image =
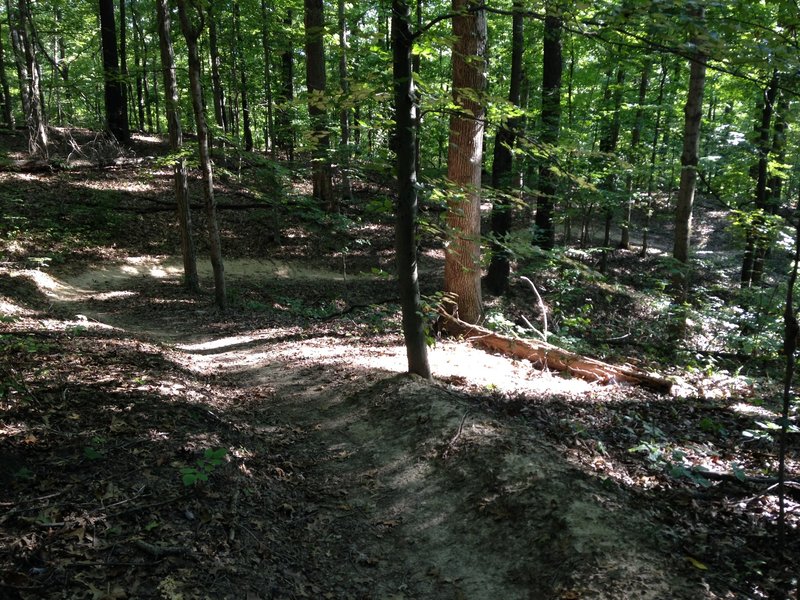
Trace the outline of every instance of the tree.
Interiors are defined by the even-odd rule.
[[[186,160],[182,153],[183,141],[174,53],[171,36],[171,27],[168,0],[156,0],[156,11],[164,84],[166,113],[171,151],[176,155],[174,166],[174,188],[178,211],[179,226],[184,269],[184,282],[187,288],[193,292],[199,292],[199,281],[196,262],[196,254],[192,235],[193,231],[191,211],[189,207]]]
[[[682,301],[688,292],[687,268],[689,260],[692,212],[696,188],[703,100],[707,58],[701,49],[700,34],[696,32],[692,39],[692,44],[697,50],[692,54],[688,90],[684,109],[683,150],[681,157],[681,165],[680,184],[677,198],[673,255],[674,259],[681,263],[683,268],[676,270],[673,286],[677,298]],[[695,20],[695,26],[701,30],[704,19],[704,6],[698,5],[692,9],[691,14]]]
[[[562,20],[560,7],[554,0],[550,0],[546,5],[546,13],[544,29],[543,56],[543,69],[541,99],[541,122],[540,141],[547,156],[541,162],[539,169],[539,180],[535,220],[536,231],[534,241],[542,248],[548,250],[553,248],[555,243],[555,232],[553,215],[555,198],[558,184],[558,176],[554,168],[556,164],[556,154],[560,133],[561,109],[561,85],[563,68],[562,49]]]
[[[198,45],[198,40],[204,28],[204,19],[202,7],[198,4],[199,0],[177,0],[182,31],[188,47],[190,88],[196,127],[206,215],[215,291],[215,302],[219,310],[224,311],[227,307],[227,298],[219,228],[216,211],[216,203],[213,187],[213,173],[208,140],[208,130],[205,117],[201,79],[201,66]],[[198,24],[193,23],[188,11],[189,6],[195,14]]]
[[[0,21],[0,103],[2,103],[2,114],[3,122],[8,128],[13,129],[15,125],[10,88],[5,69],[5,52],[3,44],[3,37],[2,24]]]
[[[304,0],[305,49],[306,55],[306,80],[308,92],[308,110],[311,121],[311,135],[313,147],[312,172],[313,196],[328,212],[338,211],[338,203],[334,197],[331,175],[330,159],[328,155],[330,134],[327,124],[326,76],[324,46],[324,9],[323,0]]]
[[[485,58],[487,31],[485,11],[475,0],[453,0],[453,12],[452,27],[454,40],[452,60],[453,102],[456,108],[450,116],[447,178],[448,182],[447,235],[444,276],[444,287],[454,304],[449,310],[467,323],[477,323],[483,314],[481,286],[480,239],[480,206],[481,172],[484,121]]]
[[[115,12],[113,0],[99,0],[101,36],[104,82],[104,100],[106,119],[106,125],[110,133],[121,143],[127,143],[130,137],[123,83],[120,71],[115,20]]]
[[[225,94],[222,85],[220,70],[221,66],[221,60],[218,48],[218,40],[216,14],[214,11],[214,2],[208,4],[207,12],[207,16],[209,24],[209,49],[211,61],[211,73],[213,100],[215,120],[216,124],[226,132],[230,130],[226,111]]]
[[[293,124],[294,76],[294,54],[290,32],[292,31],[293,14],[289,7],[283,20],[283,42],[280,54],[280,85],[276,99],[276,147],[282,151],[288,161],[294,162],[294,129]]]
[[[248,69],[244,58],[245,54],[241,26],[240,5],[238,0],[235,0],[233,5],[237,63],[238,63],[240,79],[240,92],[243,121],[243,129],[245,145],[245,150],[249,152],[253,151],[253,138],[251,124],[251,120],[248,96],[247,73]]]
[[[491,217],[492,251],[491,261],[486,276],[487,288],[495,295],[502,295],[507,288],[510,271],[510,258],[506,247],[507,237],[511,229],[512,208],[508,198],[512,185],[511,181],[513,158],[512,152],[517,134],[517,130],[521,123],[521,116],[516,115],[503,119],[495,137],[493,156],[492,177],[491,181],[495,194]],[[524,48],[524,24],[522,0],[514,0],[512,27],[512,43],[510,81],[508,100],[512,106],[519,108],[523,75],[522,63]]]
[[[418,204],[416,167],[415,160],[416,134],[414,112],[415,94],[411,66],[412,35],[410,29],[410,9],[406,0],[392,0],[392,33],[395,118],[395,141],[397,179],[396,256],[402,311],[402,320],[409,372],[429,379],[431,375],[427,355],[427,347],[422,316],[417,266],[417,244],[416,235]]]

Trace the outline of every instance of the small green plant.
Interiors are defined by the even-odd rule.
[[[216,449],[206,449],[202,457],[196,461],[196,466],[185,467],[180,469],[183,484],[187,487],[194,486],[208,481],[209,475],[222,463],[227,452],[226,448],[218,448]]]

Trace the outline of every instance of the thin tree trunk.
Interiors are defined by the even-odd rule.
[[[264,93],[266,101],[267,117],[265,127],[265,151],[270,153],[271,156],[275,157],[275,134],[274,111],[274,102],[272,90],[272,48],[270,40],[270,30],[271,22],[270,15],[272,9],[267,7],[267,0],[261,0],[261,25],[264,71]]]
[[[217,125],[223,129],[227,133],[230,129],[226,113],[225,96],[221,81],[220,69],[221,65],[221,61],[218,48],[218,39],[217,32],[216,17],[213,11],[213,3],[208,3],[208,10],[209,32],[209,50],[211,62],[211,74],[215,121]]]
[[[136,72],[136,111],[138,126],[140,131],[145,131],[145,97],[146,77],[145,73],[147,62],[147,48],[140,21],[135,8],[136,3],[131,3],[131,15],[134,28],[134,60]],[[152,121],[148,127],[152,129]]]
[[[646,60],[641,72],[638,93],[638,102],[632,130],[629,152],[629,162],[634,169],[639,159],[638,152],[644,121],[644,111],[649,83],[650,73],[652,66],[649,60]],[[633,185],[634,179],[633,174],[629,174],[626,183],[626,198],[625,213],[623,221],[619,249],[630,250],[630,233],[633,204]]]
[[[607,269],[608,254],[610,250],[611,229],[617,196],[617,186],[618,180],[615,167],[616,155],[620,131],[620,113],[624,88],[625,74],[624,70],[621,66],[617,68],[616,82],[613,87],[609,86],[606,91],[604,100],[605,108],[611,112],[611,120],[604,122],[599,148],[607,167],[607,172],[602,185],[605,192],[604,207],[605,223],[603,245],[599,270],[604,275]],[[610,70],[608,74],[609,80],[612,73]]]
[[[182,155],[183,140],[180,116],[180,108],[174,54],[170,29],[169,0],[157,0],[156,4],[157,20],[165,95],[166,110],[171,151],[178,156],[174,164],[174,186],[179,224],[184,270],[184,283],[191,292],[200,292],[196,261],[196,254],[193,238],[192,214],[189,205],[186,160]]]
[[[15,123],[12,101],[9,82],[5,70],[5,52],[3,44],[3,38],[2,23],[0,23],[0,89],[2,92],[2,116],[4,124],[10,129],[14,129]]]
[[[680,184],[677,199],[673,257],[683,265],[682,269],[677,270],[673,282],[673,288],[678,302],[684,302],[688,293],[688,271],[693,203],[696,189],[697,171],[702,113],[702,106],[705,84],[705,79],[707,56],[698,50],[691,59],[689,86],[684,111],[685,118],[683,138],[683,150],[681,158],[681,169]],[[704,22],[704,8],[697,7],[695,16],[699,22]],[[700,42],[696,37],[693,42],[696,47]]]
[[[241,30],[240,5],[238,0],[236,0],[233,5],[234,15],[234,25],[236,38],[237,52],[240,80],[240,91],[242,115],[242,121],[245,145],[245,150],[252,153],[253,147],[253,139],[247,89],[247,69],[244,59],[244,52],[243,39]]]
[[[313,197],[329,212],[338,212],[338,205],[333,192],[330,161],[328,151],[330,146],[325,94],[327,85],[324,52],[324,9],[323,0],[304,0],[305,49],[306,53],[306,80],[308,91],[308,110],[311,121],[312,136],[314,144],[312,167]]]
[[[339,75],[343,106],[340,111],[340,127],[341,133],[340,142],[342,197],[352,201],[352,188],[349,176],[350,162],[350,150],[349,146],[350,130],[350,110],[347,105],[349,93],[349,82],[347,64],[348,29],[345,14],[345,0],[338,0],[337,5],[339,32]]]
[[[649,164],[649,168],[647,188],[647,201],[645,209],[645,221],[642,236],[642,247],[640,251],[640,257],[646,257],[649,245],[649,233],[653,210],[653,196],[655,189],[655,174],[658,152],[658,140],[661,135],[661,126],[665,86],[668,72],[666,60],[662,58],[661,72],[658,97],[656,103],[656,115],[653,134]]]
[[[521,119],[517,117],[511,117],[502,122],[495,137],[493,156],[492,186],[496,193],[491,215],[492,251],[491,261],[486,276],[486,285],[493,295],[502,295],[507,290],[510,271],[510,257],[507,248],[507,237],[511,229],[512,207],[508,199],[512,186],[513,149]],[[522,14],[524,7],[522,0],[514,0],[513,7],[514,14],[512,18],[512,44],[509,101],[515,108],[520,106],[522,75],[522,64],[524,48],[524,18]]]
[[[453,35],[455,40],[452,61],[453,83],[453,101],[458,110],[450,116],[447,178],[450,189],[448,195],[447,226],[449,237],[445,258],[445,292],[450,295],[453,303],[449,311],[467,323],[477,323],[483,315],[481,286],[480,239],[480,204],[482,148],[485,110],[482,97],[486,84],[484,69],[487,38],[486,12],[471,0],[453,0]]]
[[[393,77],[395,113],[395,141],[398,188],[396,231],[396,256],[402,311],[402,320],[409,372],[429,379],[431,375],[428,359],[424,325],[422,314],[417,267],[417,242],[416,237],[418,202],[415,159],[414,92],[411,63],[412,35],[410,29],[410,10],[406,0],[392,0]]]
[[[559,7],[553,2],[548,2],[546,6],[547,14],[545,20],[543,50],[543,71],[541,125],[540,140],[549,156],[543,159],[539,167],[539,189],[535,219],[536,230],[533,242],[547,251],[555,246],[554,210],[555,198],[558,185],[558,177],[553,168],[557,159],[555,154],[559,142],[561,111],[561,85],[563,68],[562,51],[562,21]]]
[[[130,86],[128,66],[127,65],[127,29],[126,0],[119,0],[119,53],[121,84],[122,100],[126,113],[126,121],[130,124],[129,109]]]
[[[33,30],[28,0],[18,0],[16,16],[18,25],[16,30],[22,62],[24,66],[23,71],[26,75],[26,80],[20,82],[21,89],[24,87],[23,98],[27,97],[27,102],[25,118],[28,131],[29,151],[30,155],[48,156],[48,131],[43,103],[43,97],[41,85],[41,75],[35,51],[36,42]],[[12,18],[11,10],[8,19]]]
[[[284,20],[284,29],[286,35],[280,56],[281,68],[281,83],[277,99],[276,132],[276,144],[285,154],[288,161],[294,162],[294,134],[292,120],[292,105],[294,98],[294,53],[288,33],[292,27],[293,17],[291,9],[288,9]]]
[[[192,0],[188,0],[199,21],[199,25],[193,25],[187,11],[187,0],[177,0],[182,30],[188,46],[190,86],[194,116],[196,125],[206,214],[212,266],[215,288],[215,302],[220,311],[227,309],[227,298],[224,275],[224,266],[222,258],[220,236],[213,186],[213,174],[208,141],[208,131],[203,108],[203,99],[200,74],[201,68],[198,46],[198,39],[204,27],[202,8]]]

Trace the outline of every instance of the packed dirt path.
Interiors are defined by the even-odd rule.
[[[128,597],[200,598],[464,598],[469,599],[716,598],[647,513],[637,510],[637,496],[604,477],[589,476],[572,464],[564,450],[545,440],[529,423],[487,411],[489,393],[566,393],[581,397],[609,394],[609,389],[535,370],[527,363],[490,355],[459,342],[440,341],[430,355],[436,383],[404,375],[405,355],[396,335],[354,335],[342,319],[308,326],[258,326],[242,322],[221,327],[212,309],[158,308],[154,299],[177,282],[178,274],[161,259],[142,258],[59,279],[39,273],[39,284],[60,316],[152,344],[172,363],[210,386],[202,401],[208,413],[207,431],[197,430],[188,444],[197,449],[227,444],[231,472],[220,483],[212,473],[207,488],[229,511],[211,516],[228,533],[227,554],[238,548],[237,566],[225,568],[220,555],[196,553],[197,565],[163,574]],[[267,477],[275,484],[270,492],[246,493],[250,482]],[[275,276],[275,265],[263,264],[258,276]],[[169,386],[154,373],[152,386]],[[123,307],[133,297],[140,303]],[[228,272],[236,278],[235,263]]]

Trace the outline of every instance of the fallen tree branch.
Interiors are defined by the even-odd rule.
[[[674,382],[668,379],[630,367],[613,365],[568,351],[548,343],[530,339],[522,339],[505,336],[478,326],[466,323],[440,310],[443,326],[449,333],[462,336],[487,349],[497,351],[516,358],[529,360],[546,368],[567,372],[586,380],[605,384],[614,383],[622,383],[642,386],[660,392],[669,393]]]

